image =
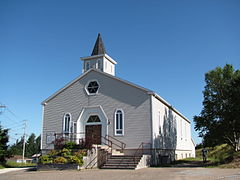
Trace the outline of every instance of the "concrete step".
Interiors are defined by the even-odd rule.
[[[123,155],[119,156],[121,155],[115,156],[117,155],[112,155],[107,161],[101,168],[104,169],[135,169],[137,166],[141,158],[142,157],[135,157],[134,159],[134,156]]]
[[[102,169],[131,169],[133,170],[137,167],[135,166],[113,166],[104,165],[104,166],[100,168]]]
[[[124,159],[108,159],[108,162],[111,163],[136,163],[140,161],[140,159],[136,159],[134,162],[134,160],[130,160],[126,159],[128,160]]]
[[[122,155],[123,157],[124,153],[123,153],[118,150],[113,149],[112,151],[112,155]]]

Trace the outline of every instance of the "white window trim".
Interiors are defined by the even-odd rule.
[[[72,122],[72,118],[71,113],[68,113],[68,112],[64,114],[63,118],[63,122],[62,126],[63,124],[62,129],[63,133],[71,133],[71,127],[73,123]],[[69,115],[70,117],[69,127],[69,131],[65,131],[65,119],[66,115]]]
[[[124,119],[125,115],[124,117],[124,111],[121,109],[116,109],[114,115],[114,135],[117,136],[124,136]],[[117,134],[116,124],[117,120],[116,117],[117,111],[121,111],[122,115],[122,134]]]
[[[89,115],[86,121],[86,125],[101,125],[102,123],[101,119],[98,114],[94,114],[96,113],[93,114],[89,114]],[[88,122],[88,121],[90,117],[91,116],[98,116],[100,120],[100,122]]]
[[[105,62],[105,70],[107,70],[107,66],[108,62],[106,60]]]
[[[98,94],[100,87],[100,83],[97,81],[99,80],[93,79],[91,80],[90,80],[86,83],[85,88],[85,92],[86,90],[87,95],[89,95],[89,96]],[[90,82],[92,82],[95,81],[97,82],[99,87],[98,88],[97,92],[95,93],[89,93],[87,88]]]

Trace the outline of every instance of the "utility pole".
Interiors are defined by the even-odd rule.
[[[24,128],[23,141],[23,146],[22,159],[24,162],[25,150],[26,136],[26,130],[27,124],[27,120],[24,120],[24,126],[23,130]]]

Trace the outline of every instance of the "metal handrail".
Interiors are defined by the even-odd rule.
[[[109,148],[110,149],[112,154],[112,146],[113,142],[105,137],[101,136],[101,138],[106,139],[104,140],[108,141],[108,144],[104,143],[104,142],[101,143],[103,143],[106,145],[108,145],[108,147],[106,151],[106,153],[104,153],[104,155],[109,153],[108,152]],[[96,159],[98,155],[97,155],[87,164],[89,165],[85,166],[86,170],[88,166]],[[91,166],[91,170],[93,167],[97,162],[96,162]],[[101,158],[102,160],[103,156],[102,154]],[[110,142],[110,146],[109,144]],[[107,162],[107,159],[106,160]]]
[[[98,155],[97,155],[87,164],[89,165],[85,166],[85,168],[86,170],[88,166],[95,160],[96,160],[96,159]],[[102,156],[101,154],[101,159],[103,159],[104,155],[108,154],[108,149],[110,149],[110,147],[108,147],[108,148],[104,154]],[[92,169],[97,162],[96,162],[91,166],[91,170]],[[107,159],[106,160],[107,162]]]
[[[116,141],[121,143],[121,146],[117,145],[119,147],[123,150],[124,148],[125,150],[126,144],[125,143],[109,135],[106,135],[106,137],[110,138]]]
[[[136,159],[138,151],[141,150],[142,150],[142,154],[140,155],[143,155],[143,151],[144,149],[143,145],[146,144],[152,145],[150,144],[152,143],[148,143],[142,142],[139,146],[137,150],[135,152],[133,156],[134,161],[134,165],[136,163]],[[142,148],[141,149],[141,147],[142,147]]]

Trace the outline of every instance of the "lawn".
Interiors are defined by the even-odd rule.
[[[174,162],[174,165],[179,164],[193,164],[199,162],[199,165],[201,165],[201,162],[203,167],[211,167],[230,168],[240,168],[240,152],[237,152],[233,151],[231,147],[226,144],[221,144],[223,145],[215,146],[217,147],[206,148],[208,152],[207,155],[207,161],[206,163],[202,163],[202,149],[197,149],[196,152],[196,158],[189,158],[181,160]]]
[[[29,167],[34,167],[37,165],[34,163],[17,163],[13,161],[7,161],[5,165],[0,165],[0,169],[7,168],[14,168]]]

